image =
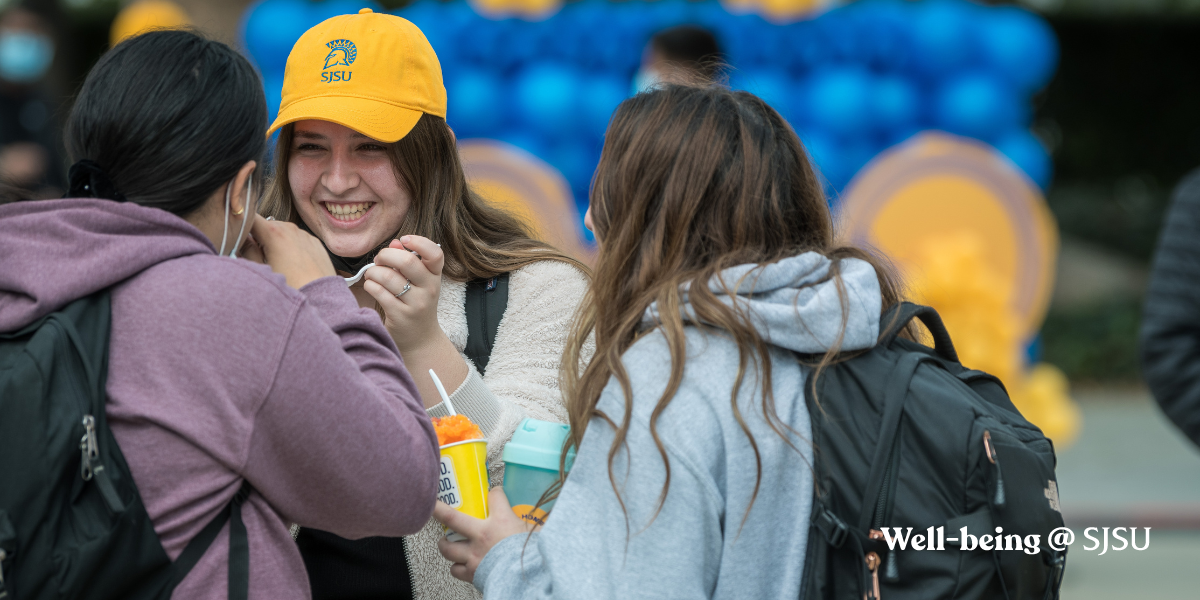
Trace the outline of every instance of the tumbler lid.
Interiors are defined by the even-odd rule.
[[[507,463],[558,471],[562,449],[567,440],[569,429],[568,425],[529,418],[525,418],[520,422],[511,439],[505,446],[502,455],[502,460]],[[575,456],[575,449],[571,447],[567,456],[566,468],[569,472]]]

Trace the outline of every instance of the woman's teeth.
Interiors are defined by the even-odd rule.
[[[342,221],[351,221],[362,217],[373,203],[366,203],[342,204],[324,203],[326,209],[334,219]]]

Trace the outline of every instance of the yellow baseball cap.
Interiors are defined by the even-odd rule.
[[[424,113],[446,118],[447,97],[437,56],[425,36],[413,23],[396,16],[376,13],[365,7],[357,14],[332,17],[305,32],[295,44],[287,60],[279,113],[268,134],[287,124],[308,119],[329,121],[343,125],[379,141],[395,142],[407,135]]]

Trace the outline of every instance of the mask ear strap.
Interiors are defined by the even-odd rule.
[[[236,254],[238,241],[241,240],[247,223],[253,215],[247,212],[250,202],[252,191],[252,179],[254,171],[251,171],[247,179],[246,185],[247,189],[245,203],[242,209],[242,213],[246,213],[238,234],[235,239],[235,243],[229,254],[229,258],[237,258]],[[227,211],[229,206],[227,202]],[[224,248],[224,242],[221,247]],[[230,186],[233,185],[231,181]]]
[[[226,189],[223,228],[223,233],[221,245],[217,255],[223,256],[227,239],[228,227],[228,219],[230,214],[231,200],[232,181],[230,181]]]

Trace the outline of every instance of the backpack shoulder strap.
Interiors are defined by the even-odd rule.
[[[509,274],[505,273],[494,277],[473,280],[467,283],[465,305],[465,310],[468,327],[468,339],[464,352],[473,362],[482,376],[485,372],[493,349],[499,326],[507,307]]]
[[[230,600],[247,600],[249,581],[249,560],[248,535],[241,514],[241,507],[252,489],[248,481],[243,481],[242,486],[231,501],[191,540],[173,564],[173,579],[170,589],[177,587],[206,552],[226,522],[230,523],[229,563],[228,570],[228,596]]]
[[[906,302],[894,304],[881,317],[879,346],[886,347],[896,340],[901,331],[915,318],[919,318],[933,337],[935,350],[940,357],[956,364],[959,360],[949,334],[937,312],[933,308]]]

